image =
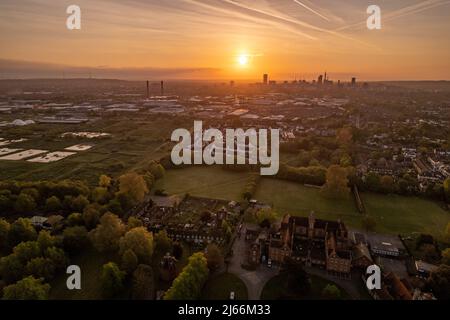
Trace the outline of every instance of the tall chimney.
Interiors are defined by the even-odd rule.
[[[164,96],[164,81],[161,81],[161,96]]]
[[[147,88],[147,101],[149,98],[149,81],[146,82]]]

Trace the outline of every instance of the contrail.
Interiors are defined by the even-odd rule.
[[[306,9],[311,12],[315,14],[325,20],[329,22],[330,20],[330,19],[320,13],[303,3],[298,0],[293,0],[293,1]]]
[[[450,3],[450,1],[434,0],[428,0],[423,2],[405,7],[389,13],[384,16],[383,21],[391,21],[396,19],[402,17],[414,14],[437,7],[448,4]],[[336,29],[336,31],[340,31],[348,29],[355,27],[360,27],[366,23],[366,20],[342,27]]]
[[[221,1],[238,7],[239,8],[258,13],[259,14],[289,23],[297,25],[316,31],[333,35],[344,39],[353,41],[358,42],[367,46],[367,44],[363,42],[337,32],[336,31],[324,29],[310,24],[308,23],[287,17],[278,15],[271,13],[258,9],[246,6],[246,5],[236,2],[233,0],[223,0]]]
[[[309,34],[296,30],[291,29],[293,28],[289,28],[284,24],[280,23],[280,19],[286,22],[286,21],[282,19],[277,17],[277,21],[269,20],[256,17],[248,14],[227,9],[218,7],[211,4],[207,4],[196,0],[182,0],[185,2],[205,8],[217,11],[222,13],[229,14],[251,20],[251,21],[260,23],[265,24],[269,24],[284,28],[291,32],[302,36],[308,39],[313,40],[318,40],[317,38]],[[269,17],[276,18],[269,14],[257,10],[258,13]],[[244,9],[251,10],[245,6],[241,6],[233,2],[227,2],[230,4],[236,5]]]
[[[214,5],[201,2],[197,0],[183,0],[185,2],[224,13],[239,16],[266,24],[276,25],[294,33],[299,34],[311,40],[319,40],[318,38],[296,29],[293,30],[289,25],[294,25],[318,32],[331,35],[363,45],[367,47],[373,47],[373,45],[366,43],[362,41],[340,33],[333,30],[326,29],[295,19],[256,8],[251,7],[233,0],[220,0],[224,3],[244,10],[247,12],[240,12],[222,7],[218,7]],[[259,17],[249,14],[252,13],[259,15]]]

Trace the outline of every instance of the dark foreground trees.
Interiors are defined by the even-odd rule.
[[[50,285],[46,284],[45,285],[41,279],[35,279],[32,275],[21,280],[14,284],[8,286],[3,289],[4,292],[3,299],[8,300],[44,300],[48,299],[48,295],[50,290]]]
[[[154,297],[154,277],[152,268],[148,265],[140,264],[136,269],[133,274],[133,279],[132,298],[136,300],[152,300]]]
[[[209,272],[206,259],[203,253],[194,253],[189,259],[189,263],[188,264],[174,281],[171,288],[166,292],[164,299],[167,300],[191,300],[198,299],[201,293],[203,287],[208,278]]]

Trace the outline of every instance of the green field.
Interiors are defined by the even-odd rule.
[[[444,230],[446,226],[450,221],[450,212],[446,211],[440,207],[438,203],[416,197],[406,197],[395,195],[383,195],[370,193],[368,194],[362,194],[362,199],[366,207],[368,213],[376,218],[377,222],[377,231],[387,233],[408,233],[419,232],[430,233],[439,236],[443,235]]]
[[[229,273],[224,273],[210,279],[205,285],[202,295],[202,299],[209,300],[230,300],[230,294],[233,290],[235,293],[235,300],[246,300],[248,297],[247,289],[246,286],[241,279],[234,275]]]
[[[187,193],[194,196],[206,197],[218,199],[233,200],[238,201],[242,199],[242,194],[246,183],[248,179],[248,174],[227,171],[219,167],[192,166],[192,167],[172,170],[168,170],[164,179],[158,181],[156,188],[163,189],[170,194],[174,194],[183,195]]]
[[[272,205],[281,216],[287,213],[294,215],[307,216],[312,210],[318,218],[333,220],[341,219],[351,228],[361,228],[361,220],[362,216],[357,210],[352,196],[345,200],[338,200],[328,199],[322,196],[318,188],[308,187],[292,182],[267,178],[261,178],[254,198],[262,202]],[[416,232],[426,232],[440,236],[450,219],[450,213],[441,208],[438,203],[415,197],[410,197],[365,193],[362,197],[368,213],[376,219],[377,223],[376,232],[395,234],[401,233],[406,234]],[[197,196],[231,200],[240,200],[249,174],[226,171],[218,167],[191,167],[167,171],[165,178],[159,182],[157,187],[164,189],[170,194],[183,194],[187,193]]]
[[[288,181],[265,178],[260,181],[255,197],[259,201],[272,205],[280,215],[288,213],[294,215],[302,215],[307,216],[312,210],[318,218],[327,219],[341,219],[349,223],[355,223],[359,221],[360,216],[351,197],[345,200],[337,200],[327,199],[322,196],[318,188],[306,187],[300,184]]]

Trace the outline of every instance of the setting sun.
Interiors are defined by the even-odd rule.
[[[250,56],[242,54],[244,55],[239,55],[238,58],[238,62],[240,66],[247,66],[249,63],[249,57]]]

